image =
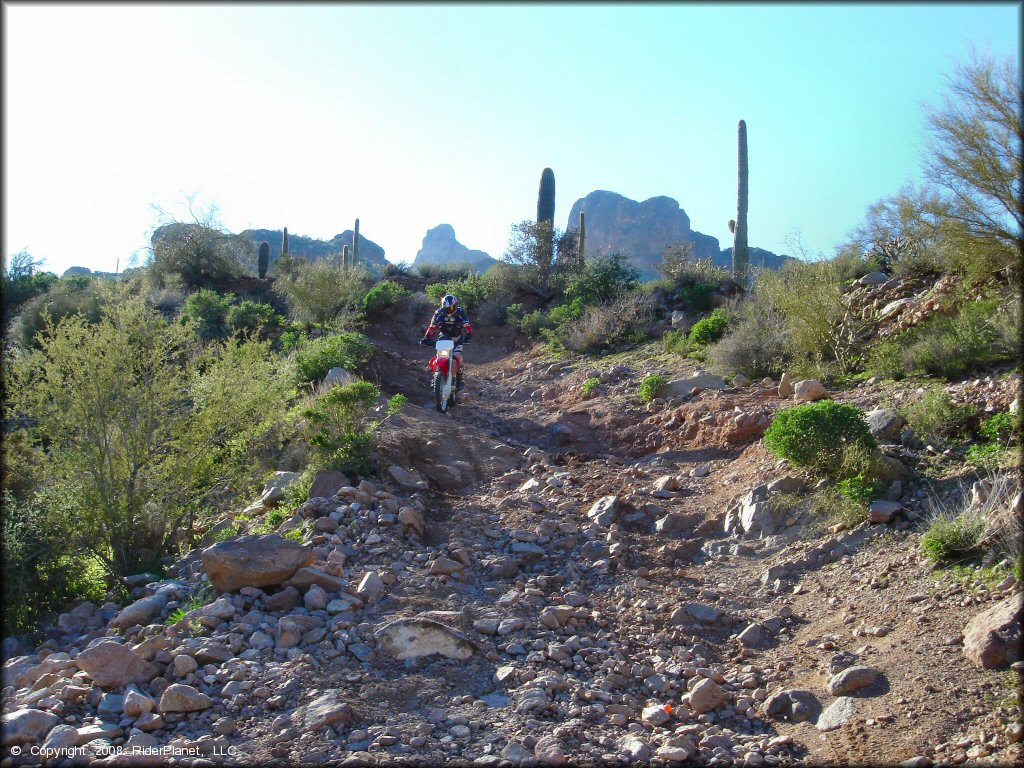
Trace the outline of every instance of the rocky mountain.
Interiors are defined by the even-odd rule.
[[[676,200],[665,196],[654,197],[640,203],[613,192],[597,190],[576,201],[570,212],[567,228],[577,227],[581,210],[585,213],[587,253],[591,255],[606,255],[617,251],[629,254],[632,265],[640,271],[642,279],[656,279],[663,251],[670,244],[684,242],[693,243],[695,258],[710,259],[716,264],[731,269],[731,248],[722,249],[718,239],[693,230],[688,216]],[[750,248],[750,265],[777,268],[789,257],[780,256],[760,248]]]
[[[61,277],[66,277],[78,275],[90,277],[109,279],[114,279],[118,277],[117,273],[100,271],[94,271],[89,268],[80,266],[72,266],[65,270]]]
[[[454,228],[448,224],[441,224],[428,230],[422,242],[421,249],[417,252],[413,265],[417,266],[425,264],[469,264],[481,271],[486,270],[497,261],[483,251],[470,249],[456,239]]]
[[[336,235],[327,241],[289,233],[289,254],[305,256],[312,259],[332,258],[341,253],[343,246],[348,245],[351,251],[353,230],[349,229]],[[270,259],[271,265],[281,251],[282,232],[279,230],[251,229],[242,231],[240,235],[250,239],[257,243],[266,239],[270,246]],[[360,233],[359,240],[359,258],[361,263],[386,266],[385,252],[383,248]]]

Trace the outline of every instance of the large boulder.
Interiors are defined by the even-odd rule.
[[[893,409],[887,408],[877,408],[865,413],[865,420],[872,435],[883,440],[894,440],[898,438],[904,422],[903,418]]]
[[[681,397],[689,396],[696,389],[723,389],[727,386],[723,376],[704,372],[688,378],[669,381],[656,392],[657,396],[662,398]]]
[[[276,534],[244,536],[208,547],[201,552],[202,566],[214,587],[224,592],[233,592],[247,586],[260,587],[280,585],[288,579],[300,568],[311,564],[316,556],[311,550],[299,543]]]
[[[964,630],[963,652],[966,657],[981,667],[987,669],[1003,668],[1022,658],[1022,635],[1021,624],[1024,617],[1024,595],[1019,593],[1001,601],[994,606],[974,617]]]
[[[307,733],[315,733],[328,726],[347,723],[353,718],[353,709],[348,703],[342,700],[344,693],[341,689],[328,689],[314,700],[298,708],[292,715],[292,722],[303,729]]]
[[[23,708],[4,715],[3,720],[2,743],[6,746],[16,745],[24,743],[33,743],[37,744],[56,726],[60,723],[60,719],[52,713],[32,708]]]
[[[160,699],[158,710],[161,714],[170,713],[185,713],[203,710],[212,707],[214,703],[213,699],[189,685],[181,684],[172,684],[165,689]]]
[[[174,594],[173,587],[166,586],[157,590],[155,594],[136,601],[121,610],[118,614],[110,623],[110,627],[123,630],[136,625],[147,625],[162,612]]]
[[[820,381],[811,379],[813,380],[802,380],[795,383],[794,387],[795,397],[798,402],[810,402],[819,400],[824,398],[828,395],[828,391]]]
[[[380,647],[390,655],[398,659],[407,659],[436,654],[449,658],[464,660],[473,655],[475,647],[471,640],[463,633],[432,620],[420,618],[405,618],[390,622],[376,632],[376,636]]]
[[[160,673],[157,667],[141,658],[133,650],[118,642],[107,640],[91,646],[79,653],[75,660],[79,668],[87,673],[98,687],[122,687],[132,683],[144,683],[150,681]]]

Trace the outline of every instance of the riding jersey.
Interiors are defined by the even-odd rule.
[[[471,340],[472,331],[469,319],[462,307],[457,307],[454,313],[449,314],[441,307],[435,312],[425,333],[425,338],[433,340],[438,333],[450,338],[465,341]]]

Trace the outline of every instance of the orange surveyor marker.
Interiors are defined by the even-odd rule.
[[[664,705],[664,709],[666,713],[671,714],[672,712],[672,705],[669,703]]]

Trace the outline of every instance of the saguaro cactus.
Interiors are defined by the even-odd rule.
[[[545,221],[553,225],[555,206],[555,180],[553,172],[551,168],[545,168],[542,173],[540,181],[537,208],[537,219],[538,223]]]
[[[578,265],[581,269],[585,263],[585,245],[586,241],[585,218],[584,212],[581,210],[579,214],[579,225],[578,246],[577,253]]]
[[[270,246],[268,241],[261,241],[259,245],[258,262],[259,278],[263,279],[266,277],[269,265]]]
[[[352,259],[352,265],[354,268],[358,261],[359,243],[359,219],[356,217],[355,222],[353,236]]]
[[[349,247],[346,243],[342,250],[342,267],[348,267],[349,251]]]
[[[738,186],[737,215],[734,227],[733,262],[733,278],[742,288],[746,288],[749,269],[748,234],[747,229],[748,194],[748,163],[747,134],[745,122],[741,119],[738,124]]]
[[[288,256],[288,230],[286,226],[283,229],[282,241],[281,254],[284,258]]]

